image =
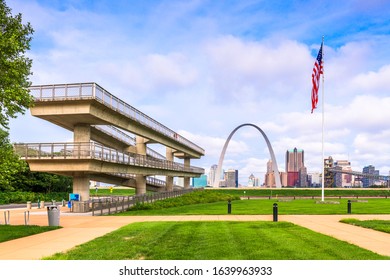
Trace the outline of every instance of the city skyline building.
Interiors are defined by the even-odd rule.
[[[255,175],[251,174],[248,179],[248,187],[258,187],[259,185],[259,178],[254,176]]]
[[[296,147],[293,149],[287,150],[286,155],[286,160],[285,171],[288,172],[299,172],[300,168],[304,167],[304,151],[301,149],[297,149]]]
[[[267,163],[267,172],[265,175],[264,181],[264,185],[265,187],[269,187],[271,188],[276,187],[276,185],[275,174],[274,174],[272,166],[273,166],[272,161],[273,160],[269,160]],[[283,186],[287,186],[287,173],[285,172],[279,172],[280,176],[281,184]]]
[[[197,178],[197,177],[192,178],[192,183],[191,185],[195,188],[199,188],[208,186],[207,185],[208,179],[207,175],[204,174],[202,175],[201,176]]]
[[[231,188],[238,188],[238,170],[232,169],[230,169],[225,172],[225,177],[226,187]]]
[[[272,167],[272,160],[268,160],[267,165],[267,171],[265,175],[264,184],[264,186],[269,187],[274,187],[275,185],[275,180],[274,173]]]
[[[379,170],[375,170],[375,166],[371,165],[369,165],[364,167],[362,172],[365,173],[375,175],[379,175]],[[364,177],[361,179],[363,187],[369,187],[373,185],[375,185],[376,181],[374,178],[366,178]]]
[[[304,150],[295,148],[286,151],[286,170],[298,170],[300,171],[279,172],[282,186],[305,187],[320,187],[322,180],[322,172],[310,172],[304,164]],[[377,184],[389,184],[385,181],[380,181],[373,179],[364,178],[361,176],[357,176],[350,174],[345,174],[340,171],[353,171],[350,161],[344,159],[334,160],[330,156],[326,161],[332,160],[331,167],[340,170],[332,175],[332,181],[330,186],[337,187],[365,187]],[[272,160],[268,160],[266,167],[266,171],[263,182],[252,173],[249,177],[241,177],[241,179],[237,178],[234,184],[232,182],[228,183],[226,171],[222,169],[219,187],[225,187],[228,185],[233,185],[239,187],[243,186],[254,187],[264,186],[265,187],[275,187],[275,179],[272,166]],[[215,174],[218,166],[214,163],[209,170],[207,178],[207,185],[212,186],[215,179]],[[369,165],[364,168],[363,173],[366,173],[379,175],[379,170],[371,171],[373,165]],[[245,182],[243,178],[247,178]]]
[[[307,171],[304,165],[304,151],[301,149],[297,149],[296,147],[293,149],[287,150],[286,155],[286,163],[285,167],[287,175],[287,185],[290,186],[307,186]]]
[[[214,184],[217,168],[218,167],[215,163],[214,165],[212,165],[209,171],[209,173],[207,183],[210,187],[211,186]]]
[[[309,186],[314,187],[320,187],[322,183],[321,179],[322,177],[320,172],[310,172],[312,173],[308,173],[308,175],[310,178],[310,182]]]
[[[308,179],[307,168],[304,166],[300,168],[298,173],[299,175],[299,179],[298,186],[301,187],[307,187],[308,185]]]

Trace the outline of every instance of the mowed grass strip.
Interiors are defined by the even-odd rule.
[[[373,229],[379,231],[385,232],[386,233],[390,233],[390,220],[364,220],[364,221],[356,219],[342,219],[341,222],[366,228]]]
[[[0,242],[3,242],[27,236],[41,233],[52,230],[58,229],[59,227],[40,226],[30,225],[32,226],[18,225],[0,225]]]
[[[337,214],[347,214],[348,199],[329,199],[325,200],[326,203],[317,203],[319,200],[307,199],[286,200],[268,199],[253,199],[249,200],[246,199],[242,200],[235,200],[231,202],[231,214],[238,215],[273,215],[273,204],[277,202],[278,208],[278,214],[283,215],[296,214],[315,215],[326,214],[330,215]],[[116,215],[223,215],[227,214],[228,201],[188,205],[169,208],[150,210],[128,211]],[[364,200],[366,202],[352,202],[352,214],[390,214],[390,199],[383,199],[373,198]]]
[[[51,260],[365,260],[390,259],[372,252],[350,244],[287,222],[200,222],[146,222],[130,224],[104,236],[78,246],[65,253],[59,253],[44,259]]]

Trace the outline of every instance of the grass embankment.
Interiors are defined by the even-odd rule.
[[[234,200],[240,200],[240,197],[236,195],[226,194],[207,191],[197,191],[189,193],[177,197],[156,201],[152,203],[139,203],[132,207],[130,211],[145,210],[159,210],[169,208],[174,208],[189,205],[193,205],[206,204],[223,201]]]
[[[322,196],[322,190],[319,188],[315,188],[301,189],[297,188],[285,189],[271,189],[266,189],[205,189],[208,191],[212,191],[220,193],[235,195],[246,196],[250,196],[269,197],[273,198],[280,197],[317,197],[317,198]],[[385,197],[390,196],[390,192],[388,188],[378,189],[368,189],[364,188],[356,189],[339,189],[325,188],[324,193],[325,197],[329,197],[344,198],[351,197],[355,198],[362,197]]]
[[[60,227],[39,226],[31,225],[33,226],[15,225],[0,225],[0,242],[3,242],[27,236],[41,233],[52,230],[58,229]]]
[[[124,212],[116,215],[223,215],[227,214],[228,203],[228,199],[232,200],[231,203],[231,214],[240,215],[273,215],[273,204],[277,202],[278,208],[278,214],[282,215],[297,214],[330,214],[347,214],[348,199],[325,199],[325,203],[319,203],[320,199],[249,199],[237,200],[237,196],[233,196],[213,191],[205,191],[186,194],[181,197],[164,200],[146,204],[139,204],[130,211]],[[352,214],[390,214],[390,199],[380,198],[373,198],[371,199],[357,200],[351,199],[352,203]]]
[[[59,260],[67,259],[76,260],[127,260],[131,259],[138,260],[363,260],[390,259],[350,244],[309,230],[286,222],[152,222],[131,224],[111,233],[79,246],[65,253],[60,253],[44,259]]]
[[[373,229],[379,231],[385,232],[386,233],[390,233],[390,220],[367,220],[363,221],[356,219],[342,219],[341,222],[349,224],[366,228]]]

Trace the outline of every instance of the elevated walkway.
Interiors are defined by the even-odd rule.
[[[75,84],[42,85],[29,87],[35,101],[34,105],[30,110],[33,116],[49,121],[73,132],[74,136],[72,143],[31,143],[15,145],[15,149],[19,155],[28,162],[32,171],[47,172],[69,176],[73,176],[73,193],[79,193],[82,201],[89,201],[89,181],[93,180],[120,185],[135,187],[137,194],[144,194],[146,190],[159,191],[173,191],[173,177],[184,177],[184,188],[189,188],[190,177],[198,177],[204,173],[204,169],[191,166],[190,160],[199,158],[205,154],[204,150],[187,139],[131,106],[113,95],[95,83],[79,83]],[[166,156],[162,155],[146,146],[152,143],[157,143],[166,147]],[[149,179],[155,175],[167,177],[165,182]],[[183,164],[174,161],[174,157],[185,160]],[[134,138],[126,133],[135,134]]]
[[[199,176],[205,172],[203,168],[189,166],[171,161],[154,158],[139,154],[118,151],[93,142],[81,143],[34,143],[14,144],[15,148],[22,157],[29,163],[30,167],[36,171],[45,172],[55,172],[59,174],[68,175],[72,176],[74,172],[107,173],[137,174],[148,175],[187,176]]]
[[[81,123],[95,125],[111,125],[124,130],[146,138],[153,142],[162,144],[175,150],[175,156],[182,158],[186,157],[193,158],[199,158],[205,154],[204,150],[187,139],[116,97],[95,83],[81,83],[77,84],[69,84],[47,85],[34,86],[30,87],[30,91],[35,99],[35,103],[31,110],[32,115],[44,119],[74,132],[74,127]]]
[[[123,152],[106,147],[98,143],[91,142],[87,143],[33,143],[15,144],[14,147],[20,157],[28,162],[31,169],[40,172],[50,172],[67,176],[76,176],[82,172],[89,175],[90,180],[99,181],[132,187],[136,187],[135,175],[159,175],[172,176],[195,177],[199,176],[204,173],[204,169],[190,166],[187,167],[182,164],[170,161],[133,153]],[[148,176],[146,182],[149,186],[149,190],[156,190],[156,188],[167,186],[165,182]]]

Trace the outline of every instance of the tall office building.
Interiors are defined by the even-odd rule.
[[[238,170],[230,169],[226,171],[225,174],[226,187],[231,188],[238,188]]]
[[[299,172],[300,167],[304,167],[304,151],[300,149],[295,148],[291,150],[288,150],[286,153],[286,172]]]
[[[273,167],[272,160],[269,160],[267,163],[267,173],[265,174],[264,185],[264,186],[269,187],[276,187],[275,176],[274,172],[273,171]],[[287,173],[285,172],[279,172],[282,186],[287,186]]]
[[[308,179],[307,168],[303,166],[303,167],[300,168],[298,173],[299,175],[299,180],[298,185],[301,187],[307,187],[308,185]]]
[[[265,175],[265,179],[264,184],[266,187],[275,187],[275,179],[272,164],[272,160],[269,160],[267,163],[267,171]]]
[[[207,183],[209,186],[213,186],[214,184],[217,168],[218,166],[215,164],[211,166],[208,177]]]
[[[370,165],[363,168],[363,173],[365,173],[375,175],[379,175],[379,170],[375,170],[375,167],[372,165]],[[367,178],[363,177],[362,179],[363,187],[369,187],[373,185],[375,185],[376,180],[373,178]]]
[[[291,150],[287,150],[286,155],[286,162],[287,182],[288,186],[306,186],[307,184],[307,174],[306,169],[304,165],[304,151],[300,149],[295,148]]]

